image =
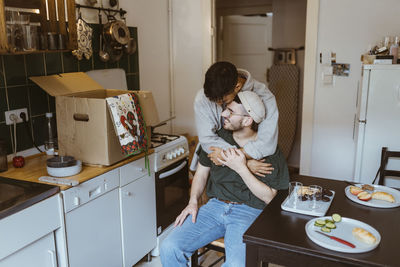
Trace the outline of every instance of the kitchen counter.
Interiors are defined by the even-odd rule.
[[[53,185],[49,185],[30,182],[0,177],[0,220],[10,215],[22,210],[51,196],[59,192],[60,191],[59,187]]]
[[[61,185],[43,182],[38,180],[41,176],[48,176],[46,166],[47,155],[44,153],[40,154],[29,157],[26,158],[26,162],[24,168],[14,168],[10,163],[8,171],[0,173],[0,176],[7,178],[13,178],[13,179],[46,184],[56,185],[62,190],[67,190],[73,186],[67,185]],[[67,178],[75,180],[82,183],[92,178],[100,175],[114,169],[133,161],[137,160],[141,158],[145,157],[145,153],[141,153],[130,157],[123,160],[112,165],[108,166],[90,166],[82,165],[82,171],[78,174],[73,176],[65,177]],[[148,155],[153,153],[155,149],[148,149]]]

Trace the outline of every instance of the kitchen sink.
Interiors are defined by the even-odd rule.
[[[22,210],[55,194],[59,192],[60,190],[58,186],[44,184],[32,182],[17,180],[9,178],[0,177],[0,220],[10,215]]]

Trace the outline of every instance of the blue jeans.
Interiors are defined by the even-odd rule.
[[[222,266],[229,267],[241,267],[245,266],[245,262],[246,248],[243,242],[243,234],[262,211],[261,209],[256,209],[243,204],[228,204],[213,198],[199,209],[195,223],[192,223],[191,215],[188,216],[182,225],[175,227],[163,242],[161,246],[160,256],[163,267],[169,267],[188,266],[188,261],[191,255],[198,249],[219,238],[224,237],[226,261]]]

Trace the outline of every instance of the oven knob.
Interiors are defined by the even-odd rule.
[[[181,151],[178,149],[176,149],[175,152],[177,156],[180,156],[181,155]]]
[[[172,154],[170,151],[169,154],[168,152],[166,156],[167,160],[171,160],[172,158]]]
[[[174,151],[175,152],[171,152],[172,156],[172,158],[176,158],[177,156],[176,152]]]
[[[181,153],[182,154],[186,153],[185,152],[185,149],[182,147],[180,147],[179,150]]]

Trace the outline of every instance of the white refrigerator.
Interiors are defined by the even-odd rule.
[[[400,65],[365,65],[363,68],[363,73],[361,90],[358,94],[355,134],[357,147],[356,149],[354,174],[355,182],[372,183],[379,168],[381,155],[381,149],[386,146],[390,150],[400,151]],[[385,184],[389,186],[400,187],[400,180],[390,177],[385,179]],[[398,160],[390,160],[388,164],[388,169],[400,170],[400,159]]]

